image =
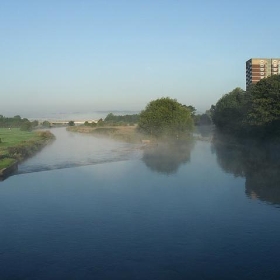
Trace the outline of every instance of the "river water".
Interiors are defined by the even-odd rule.
[[[200,141],[189,143],[163,144],[143,150],[140,145],[127,144],[93,136],[68,132],[63,128],[52,130],[58,139],[19,167],[19,173],[0,183],[0,279],[160,279],[280,279],[280,222],[280,195],[279,154],[268,149],[255,154],[252,150]]]
[[[19,166],[19,173],[24,173],[41,171],[66,168],[80,166],[99,164],[108,162],[112,162],[140,158],[142,153],[140,145],[136,145],[115,141],[105,138],[98,138],[88,134],[84,134],[69,132],[64,128],[55,128],[51,131],[56,137],[55,141],[43,149],[40,153],[26,161]]]

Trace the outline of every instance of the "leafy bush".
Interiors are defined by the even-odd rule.
[[[179,103],[174,99],[167,97],[166,98],[162,98],[152,101],[146,106],[145,110],[140,113],[139,121],[138,126],[139,131],[158,137],[163,136],[173,137],[177,138],[184,134],[193,130],[193,122],[192,113],[190,109],[186,106]]]

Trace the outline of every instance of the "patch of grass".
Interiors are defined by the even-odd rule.
[[[3,158],[5,159],[0,159],[0,170],[4,168],[6,168],[10,166],[16,162],[16,160],[11,158]]]
[[[36,140],[40,139],[40,137],[37,133],[26,131],[22,131],[18,128],[14,128],[10,129],[6,128],[0,128],[0,136],[1,140],[0,145],[0,155],[5,155],[7,152],[7,148],[11,146],[14,146],[25,141],[31,140]]]
[[[6,128],[0,128],[0,138],[1,138],[3,143],[0,144],[6,143],[8,142],[12,144],[15,144],[21,141],[27,140],[31,138],[37,138],[39,137],[36,132],[22,131],[18,128],[14,128],[10,129]]]
[[[105,135],[108,136],[112,135],[118,130],[117,128],[107,127],[98,127],[100,128],[95,128],[92,132],[92,133]]]
[[[0,136],[1,140],[0,145],[0,159],[8,158],[12,158],[20,160],[25,159],[26,157],[31,155],[41,147],[49,140],[54,138],[53,134],[47,131],[34,131],[36,132],[23,131],[18,128],[11,128],[13,129],[5,128],[0,128]]]
[[[17,166],[12,165],[18,161],[21,161],[33,155],[38,151],[44,147],[50,140],[54,139],[54,135],[48,131],[39,131],[33,132],[23,131],[19,129],[15,128],[10,129],[6,128],[0,128],[0,179],[1,179],[10,175],[6,173],[12,173]],[[9,167],[12,167],[6,170],[4,170]]]

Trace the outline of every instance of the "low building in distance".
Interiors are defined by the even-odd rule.
[[[279,74],[280,74],[280,58],[252,58],[247,61],[246,62],[246,91],[249,87],[249,86],[256,83],[262,79],[272,75]]]

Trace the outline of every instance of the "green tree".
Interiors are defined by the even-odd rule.
[[[211,113],[213,121],[216,126],[223,131],[227,132],[234,133],[234,134],[239,133],[244,129],[245,125],[244,120],[246,117],[248,111],[248,107],[250,103],[252,98],[251,94],[246,92],[240,88],[235,88],[234,90],[226,94],[221,98],[218,101],[215,106],[211,106]]]
[[[261,80],[257,84],[253,85],[245,92],[239,88],[234,89],[233,91],[225,95],[218,101],[216,105],[211,107],[211,113],[214,123],[221,131],[240,136],[252,136],[261,139],[280,136],[280,75],[274,75]]]
[[[75,122],[73,121],[69,121],[68,124],[70,126],[75,126]]]
[[[138,122],[139,116],[138,114],[126,115],[114,115],[113,113],[109,113],[104,120],[105,123],[111,125],[121,125],[134,124]]]
[[[104,126],[104,122],[102,118],[100,118],[97,123],[97,126]]]
[[[183,105],[184,107],[188,108],[191,113],[191,115],[194,119],[195,115],[196,109],[194,106],[190,105],[189,106]]]
[[[199,125],[210,125],[212,124],[212,120],[210,114],[205,113],[201,115],[199,121]]]
[[[110,122],[108,121],[112,121],[116,118],[115,117],[113,113],[109,113],[104,120],[105,121]]]
[[[260,80],[257,84],[250,88],[250,92],[253,98],[251,104],[249,108],[248,113],[246,120],[247,124],[251,126],[253,131],[256,131],[264,136],[280,136],[280,75],[274,75],[264,79]]]
[[[185,134],[193,129],[193,120],[191,114],[192,113],[188,107],[181,104],[176,101],[176,99],[172,99],[168,97],[164,97],[150,102],[146,107],[140,114],[138,125],[138,129],[142,132],[158,137],[162,136],[177,137],[177,138]]]
[[[25,131],[31,131],[32,129],[32,123],[31,122],[27,120],[28,121],[26,121],[21,125],[20,130]]]
[[[42,126],[45,127],[51,127],[51,125],[49,121],[43,121]]]
[[[1,115],[0,116],[0,127],[13,128],[21,128],[22,126],[27,127],[26,124],[26,123],[31,122],[26,118],[22,118],[18,115],[13,117],[14,118],[5,117]]]
[[[32,126],[33,128],[39,125],[39,124],[38,120],[34,120],[33,122],[32,120]]]

